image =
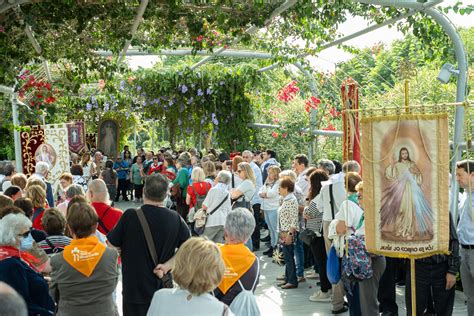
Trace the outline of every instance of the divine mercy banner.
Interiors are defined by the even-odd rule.
[[[77,121],[79,122],[72,122],[67,124],[68,134],[68,139],[69,149],[70,151],[75,153],[79,153],[85,148],[86,144],[85,131],[85,127],[84,122],[81,122]]]
[[[447,114],[401,114],[396,115],[366,116],[361,120],[362,134],[362,158],[364,189],[364,203],[366,238],[366,247],[369,252],[400,258],[420,258],[439,253],[447,253],[449,240],[449,188],[449,155]]]

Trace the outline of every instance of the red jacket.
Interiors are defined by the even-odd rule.
[[[113,229],[119,220],[123,213],[121,210],[110,206],[108,204],[100,202],[93,202],[92,205],[96,211],[99,218],[98,230],[102,233],[106,235]]]

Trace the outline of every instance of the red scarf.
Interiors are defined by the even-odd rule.
[[[40,265],[41,261],[30,253],[22,251],[14,247],[10,246],[0,246],[0,261],[13,257],[15,257],[19,258],[26,263],[34,270],[38,272],[38,270],[36,267]]]

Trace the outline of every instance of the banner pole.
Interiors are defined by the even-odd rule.
[[[416,316],[416,285],[415,266],[415,260],[414,258],[410,258],[410,262],[411,290],[411,300],[412,312],[412,316]]]

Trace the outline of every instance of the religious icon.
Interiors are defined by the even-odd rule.
[[[416,164],[410,157],[410,153],[407,147],[402,147],[398,152],[398,160],[392,162],[385,170],[385,177],[389,184],[387,188],[383,192],[380,213],[380,227],[383,236],[387,239],[401,239],[408,241],[423,239],[431,239],[433,235],[433,211],[421,188],[423,181],[422,173]],[[392,227],[388,232],[386,227]]]
[[[119,134],[118,125],[116,121],[112,120],[105,120],[100,124],[99,129],[99,149],[103,152],[105,156],[114,157],[118,154],[118,144]]]
[[[54,166],[55,166],[56,162],[57,155],[53,147],[49,144],[41,144],[37,149],[35,153],[35,158],[36,162],[41,162],[39,161],[46,162],[49,166],[51,170]]]

